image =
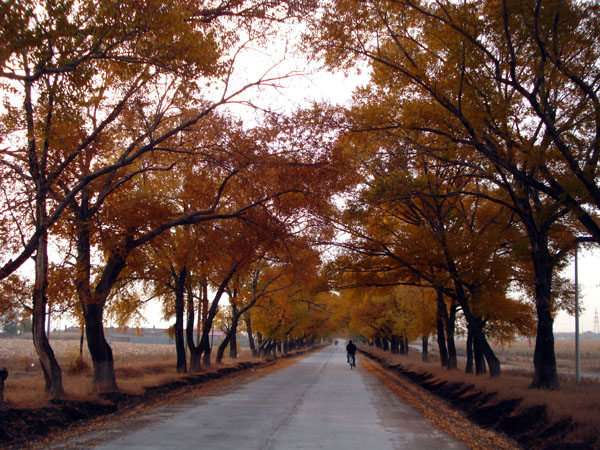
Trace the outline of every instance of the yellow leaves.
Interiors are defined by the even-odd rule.
[[[31,295],[31,284],[24,279],[15,275],[13,275],[0,282],[0,316],[7,316],[11,318],[19,315],[23,305],[28,305]]]

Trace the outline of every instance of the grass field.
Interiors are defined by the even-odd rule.
[[[119,388],[132,393],[141,392],[144,386],[156,385],[183,376],[175,371],[176,357],[174,345],[162,344],[141,344],[125,342],[115,342],[110,344],[113,351],[117,381]],[[34,407],[45,406],[48,400],[44,394],[44,379],[37,356],[31,339],[5,339],[0,339],[0,367],[5,367],[9,373],[5,386],[5,401],[14,407]],[[79,340],[56,340],[51,340],[51,344],[63,372],[63,385],[68,396],[79,399],[91,399],[95,397],[91,392],[91,359],[85,344],[83,354],[84,365],[78,364],[79,348]],[[236,362],[250,359],[249,353],[242,348]],[[226,357],[223,364],[235,362]]]
[[[533,368],[533,357],[535,345],[535,340],[518,340],[506,345],[493,345],[494,352],[503,364],[509,366],[528,370]],[[580,342],[580,357],[581,371],[583,374],[600,375],[600,340],[596,339],[582,339]],[[560,372],[566,375],[575,372],[575,339],[555,340],[555,350],[557,361],[557,366]],[[466,340],[456,340],[457,352],[459,356],[466,356]],[[435,353],[435,347],[433,344],[432,347]]]

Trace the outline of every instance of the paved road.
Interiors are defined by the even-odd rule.
[[[90,447],[100,449],[242,449],[450,449],[465,449],[464,445],[437,429],[413,408],[403,402],[360,366],[361,362],[358,357],[356,369],[351,371],[345,360],[345,351],[341,343],[301,358],[293,365],[241,386],[225,389],[176,405],[165,405],[116,424],[113,429],[89,435],[56,448]]]

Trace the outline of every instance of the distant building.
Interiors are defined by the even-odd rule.
[[[149,344],[174,344],[174,339],[168,336],[168,329],[152,328],[129,328],[125,330],[114,328],[106,328],[105,333],[108,343],[117,342],[125,342]],[[218,329],[211,333],[211,340],[216,344],[220,343],[224,337],[224,333]]]
[[[105,335],[108,343],[119,342],[125,342],[151,344],[174,344],[174,340],[169,337],[167,329],[147,328],[137,328],[133,329],[129,328],[125,330],[114,328],[105,328]]]

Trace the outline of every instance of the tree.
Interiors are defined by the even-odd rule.
[[[406,156],[403,150],[385,147],[386,139],[379,140],[375,133],[369,140],[376,153],[363,165],[370,175],[368,185],[361,190],[361,194],[349,207],[344,218],[345,230],[352,236],[344,245],[349,251],[364,255],[352,271],[362,272],[364,278],[353,281],[358,285],[387,286],[398,284],[414,284],[431,287],[436,290],[450,344],[454,329],[453,309],[447,316],[444,296],[455,300],[467,318],[468,323],[488,361],[493,375],[500,375],[499,363],[485,339],[476,305],[487,292],[506,292],[511,278],[511,269],[515,261],[507,250],[516,235],[511,223],[510,210],[482,198],[488,188],[459,167],[437,164],[424,156],[416,158],[405,166]],[[364,156],[367,152],[361,147],[364,136],[358,136],[356,144]],[[479,192],[482,197],[459,195],[465,191]],[[387,152],[383,158],[378,150]]]
[[[79,224],[85,225],[117,187],[142,171],[140,160],[153,151],[169,151],[169,141],[236,95],[228,86],[240,40],[232,23],[251,25],[256,19],[266,23],[295,13],[295,8],[304,8],[304,2],[235,2],[222,5],[190,5],[174,1],[167,7],[162,3],[150,0],[140,3],[105,2],[99,5],[95,2],[10,2],[1,6],[4,19],[0,31],[6,50],[2,55],[2,91],[11,93],[15,100],[6,102],[1,131],[3,180],[11,180],[14,186],[4,191],[9,209],[27,208],[34,219],[21,222],[26,216],[19,211],[11,217],[21,249],[9,248],[0,269],[0,280],[5,278],[36,253],[36,279],[33,292],[33,336],[46,379],[47,390],[56,397],[63,394],[61,371],[44,334],[48,260],[48,232],[70,206],[79,217]],[[83,312],[86,320],[96,323],[87,327],[92,353],[110,357],[101,337],[101,299],[90,302],[90,293],[83,286],[78,290],[88,308]],[[89,232],[84,225],[78,230],[80,276],[85,279],[89,270],[85,247]],[[221,83],[223,95],[215,101],[207,101],[201,94],[209,81]],[[90,183],[99,182],[98,197],[90,198]],[[140,164],[134,171],[123,170],[136,163]],[[15,232],[5,239],[13,244]],[[112,274],[103,283],[112,284]],[[264,79],[250,85],[266,83]]]
[[[259,255],[245,272],[246,276],[238,286],[232,288],[234,295],[230,295],[230,324],[225,337],[218,350],[216,361],[220,363],[227,344],[234,339],[240,318],[245,316],[251,349],[254,344],[252,326],[248,327],[251,322],[251,310],[264,298],[274,295],[282,295],[295,288],[304,281],[311,281],[315,266],[320,263],[317,253],[309,247],[305,240],[291,235],[277,237],[277,245],[269,247],[263,247],[264,253]]]
[[[317,266],[305,264],[302,269],[306,272],[301,280],[288,289],[278,290],[262,298],[252,311],[253,321],[253,326],[257,333],[259,344],[258,353],[275,356],[278,348],[282,351],[313,344],[319,335],[323,336],[331,331],[331,322],[332,312],[330,308],[330,298],[328,285],[319,275]],[[312,281],[304,277],[312,272]]]
[[[372,128],[397,130],[403,142],[408,142],[442,161],[472,166],[475,160],[483,174],[505,190],[510,208],[518,214],[530,240],[531,257],[534,262],[538,327],[533,387],[550,388],[558,386],[552,334],[552,274],[573,244],[573,239],[563,235],[562,242],[549,232],[550,228],[571,228],[571,236],[579,231],[565,216],[570,214],[595,236],[597,204],[590,200],[588,183],[596,169],[595,142],[597,116],[594,97],[585,91],[597,81],[595,65],[584,62],[596,59],[588,48],[593,39],[590,31],[598,26],[597,7],[569,2],[487,2],[456,4],[449,2],[422,3],[412,1],[390,2],[340,2],[335,9],[323,15],[323,21],[317,24],[329,64],[364,57],[372,61],[378,101],[382,105],[403,103],[397,114],[392,111],[372,122]],[[476,155],[463,160],[448,160],[444,150],[450,146],[469,150]],[[585,13],[588,17],[582,23],[575,21]],[[567,65],[572,69],[565,78]]]

